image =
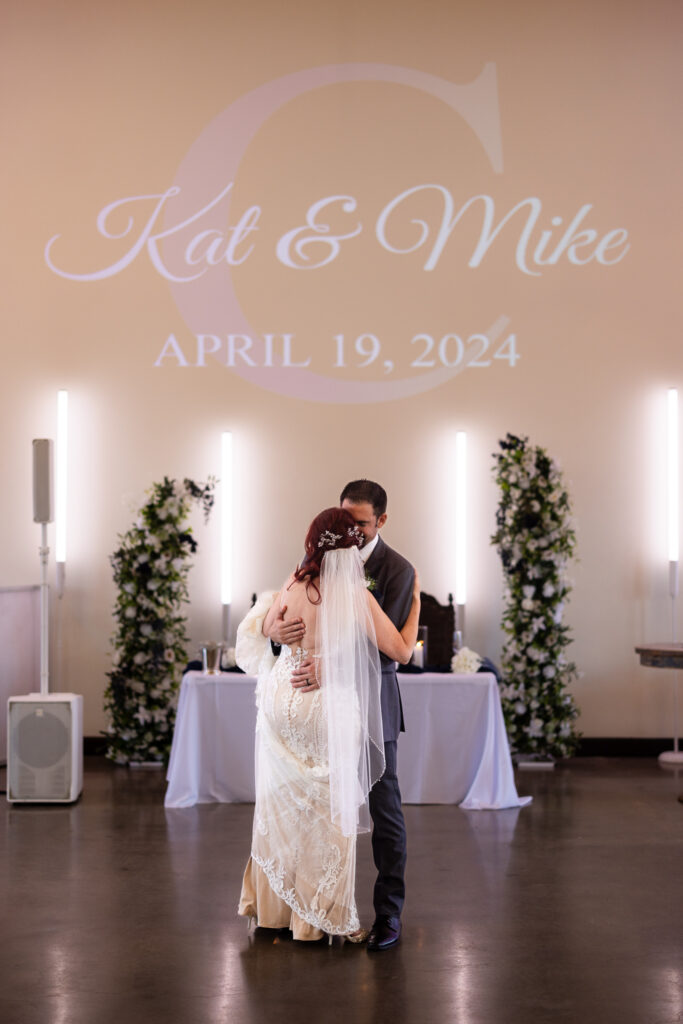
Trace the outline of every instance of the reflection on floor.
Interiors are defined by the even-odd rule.
[[[251,805],[206,805],[185,810],[164,811],[162,773],[132,772],[87,758],[84,793],[76,806],[0,806],[0,898],[5,924],[0,970],[0,1019],[6,1024],[256,1024],[267,1021],[415,1024],[617,1024],[666,1024],[683,1021],[683,803],[683,772],[661,770],[653,759],[577,759],[549,773],[518,773],[518,792],[535,797],[530,808],[500,812],[464,812],[453,806],[406,806],[409,845],[408,892],[402,943],[392,951],[370,956],[362,946],[298,944],[286,936],[259,930],[248,937],[245,922],[235,915],[241,875],[250,847]],[[363,922],[371,923],[372,864],[367,836],[359,844],[358,900]]]

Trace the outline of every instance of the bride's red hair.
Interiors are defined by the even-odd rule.
[[[316,581],[320,574],[323,555],[329,550],[360,547],[363,539],[350,512],[340,507],[332,507],[324,510],[316,516],[310,525],[305,540],[305,557],[293,574],[295,579],[299,581],[306,580],[307,585],[312,584],[318,594],[318,602],[320,598],[320,594]]]

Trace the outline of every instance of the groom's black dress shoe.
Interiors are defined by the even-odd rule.
[[[401,922],[399,917],[383,917],[376,920],[370,932],[367,942],[367,948],[369,952],[382,951],[390,948],[398,943],[401,933]]]

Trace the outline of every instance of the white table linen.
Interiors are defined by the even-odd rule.
[[[455,803],[468,810],[499,809],[524,806],[531,798],[518,798],[495,676],[485,673],[461,675],[423,673],[399,675],[406,729],[399,742],[399,781],[404,803]],[[187,807],[206,802],[254,802],[254,784],[255,678],[237,673],[223,673],[219,676],[190,672],[183,677],[167,779],[166,807]]]

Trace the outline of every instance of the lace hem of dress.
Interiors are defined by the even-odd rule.
[[[306,910],[299,902],[294,888],[285,889],[283,876],[285,869],[281,866],[277,869],[273,858],[266,860],[260,857],[252,849],[251,856],[263,871],[274,893],[281,899],[304,921],[308,924],[319,929],[327,934],[345,935],[360,930],[360,924],[356,908],[354,907],[347,926],[333,925],[328,919],[323,910],[318,913]]]

